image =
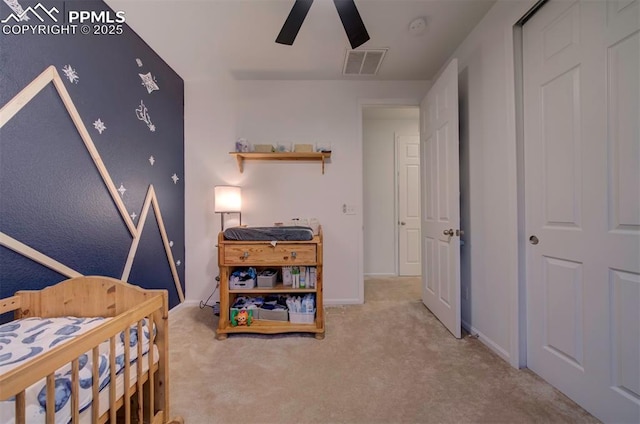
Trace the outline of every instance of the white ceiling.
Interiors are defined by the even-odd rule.
[[[204,79],[215,73],[228,71],[237,79],[275,79],[279,80],[328,79],[431,80],[457,47],[493,4],[496,0],[356,0],[356,4],[369,33],[371,39],[358,49],[385,48],[389,49],[376,77],[343,77],[342,69],[346,51],[350,46],[332,0],[315,0],[292,47],[281,45],[274,41],[295,1],[287,0],[106,0],[112,9],[125,11],[127,23],[171,66],[185,79]],[[420,36],[412,36],[408,30],[409,23],[419,16],[427,19],[427,30]]]

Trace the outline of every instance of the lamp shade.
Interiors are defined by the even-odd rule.
[[[230,212],[241,212],[241,188],[236,186],[230,186],[223,185],[214,187],[215,205],[215,213]]]

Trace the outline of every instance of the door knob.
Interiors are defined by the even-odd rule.
[[[530,236],[529,241],[532,245],[537,245],[539,243],[539,239],[535,235],[531,235],[533,236]]]
[[[444,230],[443,233],[444,235],[452,237],[454,234],[454,230],[452,229],[447,229],[449,230]]]
[[[402,221],[401,220],[400,225],[404,226],[405,224],[406,226],[406,222]]]

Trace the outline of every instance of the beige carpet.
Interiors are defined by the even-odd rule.
[[[455,339],[421,303],[419,279],[414,278],[385,278],[365,281],[365,305],[326,307],[326,338],[318,341],[311,335],[231,335],[224,341],[215,340],[216,319],[209,308],[185,307],[171,313],[170,320],[171,402],[173,415],[182,415],[187,423],[556,423],[598,422],[573,402],[529,371],[514,369],[474,338]]]

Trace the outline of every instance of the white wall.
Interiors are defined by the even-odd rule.
[[[396,242],[395,191],[395,135],[419,135],[419,119],[365,118],[363,122],[363,161],[364,183],[363,217],[364,221],[364,275],[397,275],[397,263],[395,247]]]
[[[317,215],[324,223],[327,243],[326,298],[337,303],[354,301],[361,295],[357,289],[359,275],[358,238],[362,238],[362,212],[359,208],[356,216],[343,216],[339,210],[343,202],[350,201],[360,205],[362,197],[362,152],[360,146],[360,123],[358,103],[365,99],[421,99],[426,91],[427,83],[323,81],[238,82],[222,74],[202,81],[185,80],[186,289],[187,300],[204,300],[215,286],[214,278],[218,273],[215,243],[220,217],[212,213],[213,185],[223,183],[241,184],[245,191],[245,219],[251,222],[266,222],[293,215]],[[466,245],[462,249],[463,285],[469,287],[470,301],[463,300],[463,323],[473,331],[480,333],[480,339],[515,366],[523,352],[518,331],[519,323],[517,248],[517,195],[514,115],[512,25],[534,4],[536,0],[499,0],[451,57],[459,58],[461,93],[461,129],[463,156],[462,195],[469,212],[463,212]],[[317,164],[247,163],[245,174],[239,174],[232,158],[227,153],[241,134],[256,142],[271,142],[286,138],[330,141],[335,146],[333,160],[322,177]],[[302,197],[299,193],[309,188],[314,195],[304,205],[294,201]],[[172,63],[178,71],[188,68],[188,62]],[[161,55],[166,47],[160,43],[153,46]],[[176,41],[169,36],[166,45]],[[144,28],[135,28],[144,36]]]
[[[212,75],[211,79],[199,81],[185,81],[185,207],[186,287],[185,294],[187,302],[205,300],[215,288],[215,278],[218,274],[216,249],[217,235],[220,230],[220,215],[213,212],[214,186],[220,184],[242,184],[242,177],[226,152],[231,151],[235,138],[235,81],[224,74]],[[211,302],[219,299],[218,292]]]
[[[461,162],[462,225],[465,232],[465,244],[462,248],[462,318],[464,327],[480,335],[480,339],[514,366],[520,365],[522,360],[524,335],[519,333],[519,314],[523,309],[518,303],[518,278],[517,185],[513,61],[513,26],[536,1],[532,0],[510,1],[498,1],[452,56],[459,59]],[[464,299],[467,286],[471,299]]]
[[[243,222],[252,225],[268,224],[292,217],[318,217],[324,228],[325,300],[327,304],[358,303],[363,301],[360,282],[362,271],[362,186],[361,103],[383,102],[401,99],[401,104],[417,104],[426,92],[427,82],[278,81],[236,81],[223,73],[202,81],[185,81],[185,94],[186,274],[186,299],[195,302],[206,299],[215,287],[215,278],[218,273],[216,241],[220,226],[220,216],[213,213],[213,186],[219,184],[235,184],[243,187]],[[239,172],[234,158],[228,154],[238,137],[244,137],[253,143],[275,143],[283,141],[331,143],[333,151],[331,162],[326,164],[324,176],[319,163],[291,162],[245,162],[244,173]],[[353,203],[356,207],[356,215],[342,215],[342,203]],[[209,302],[219,299],[218,292]]]
[[[428,86],[426,82],[274,81],[235,81],[222,75],[206,81],[186,81],[185,107],[186,231],[187,242],[186,295],[189,300],[203,300],[215,286],[213,279],[217,274],[216,235],[219,230],[219,216],[212,213],[213,186],[224,182],[243,185],[244,218],[247,223],[267,223],[293,216],[316,216],[323,222],[325,233],[325,296],[327,303],[356,303],[363,300],[358,288],[363,256],[359,243],[362,238],[362,163],[360,106],[370,99],[413,99],[417,103],[424,95]],[[518,331],[517,196],[513,90],[513,49],[512,26],[533,4],[535,0],[511,1],[498,1],[452,56],[459,59],[463,111],[461,115],[462,143],[468,154],[466,185],[468,208],[462,266],[469,270],[463,284],[470,287],[470,301],[463,301],[463,322],[469,329],[480,334],[480,339],[513,365],[518,365],[522,346]],[[334,153],[323,177],[318,164],[304,163],[250,162],[245,164],[245,174],[240,174],[232,157],[227,154],[240,135],[255,143],[288,140],[332,142]],[[346,201],[357,205],[355,217],[342,215],[341,207]]]

